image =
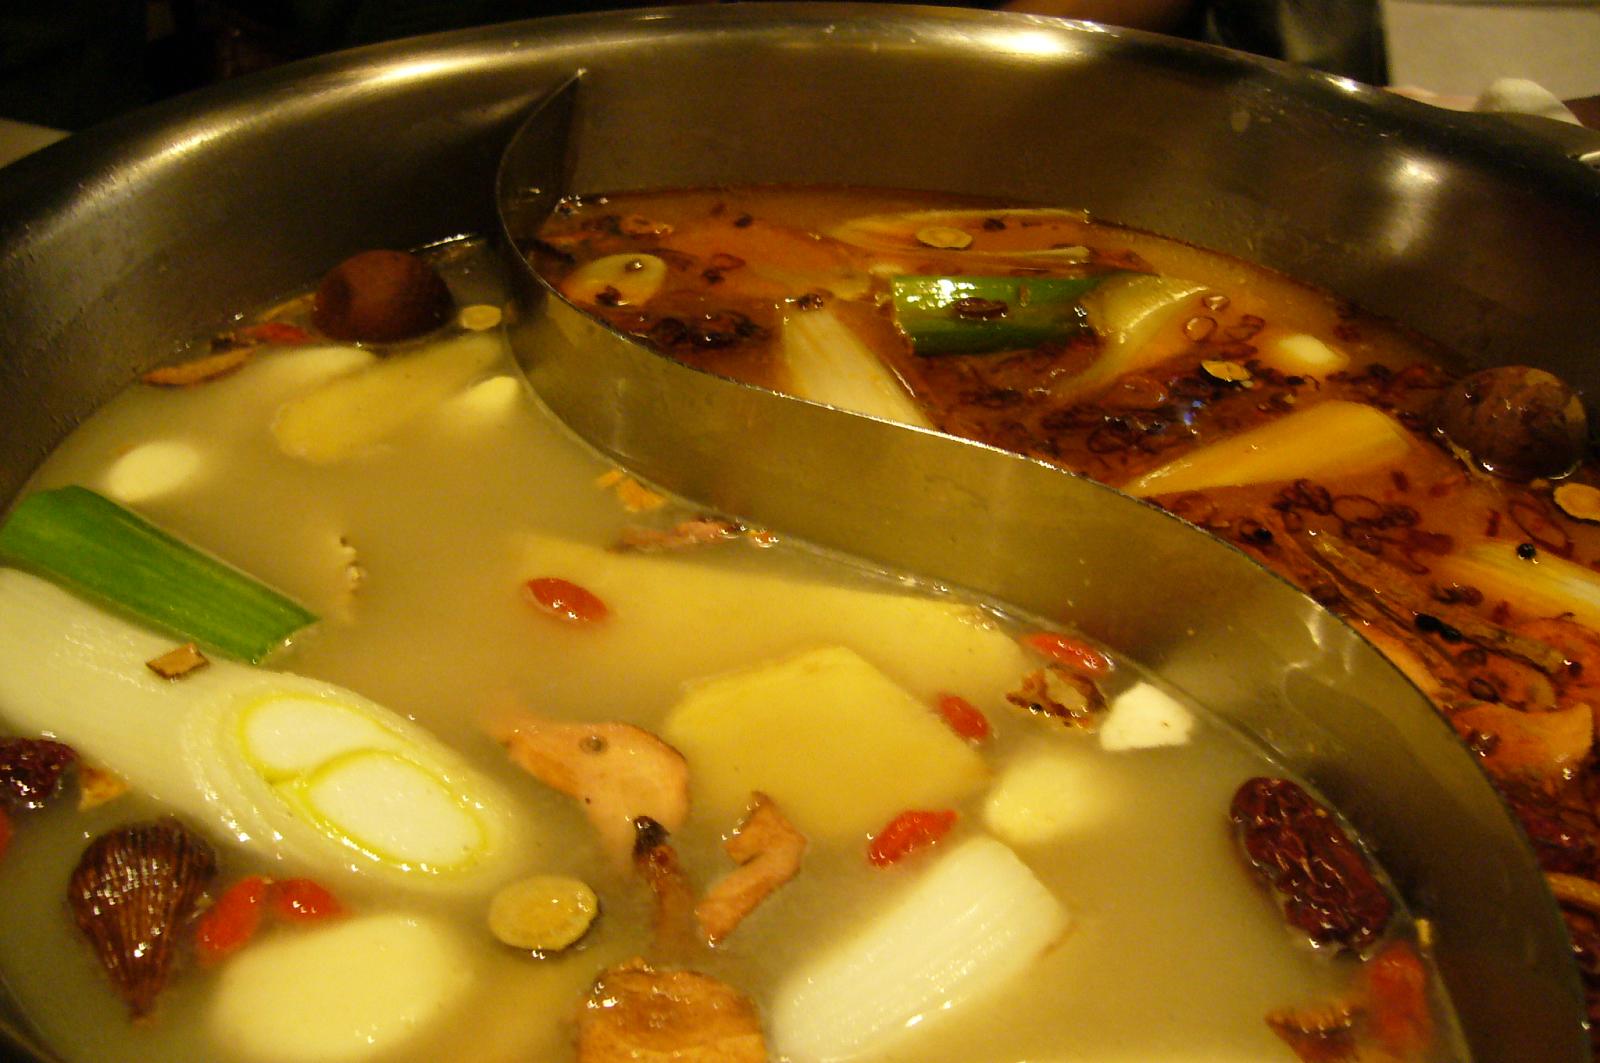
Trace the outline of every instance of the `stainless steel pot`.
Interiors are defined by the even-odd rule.
[[[823,4],[626,13],[528,23],[391,45],[315,60],[199,94],[73,138],[0,173],[0,499],[10,498],[40,459],[81,417],[143,369],[240,311],[300,286],[349,252],[492,229],[494,163],[528,105],[584,68],[584,138],[571,175],[580,187],[820,181],[926,188],[1084,206],[1102,216],[1241,255],[1319,283],[1485,361],[1537,361],[1592,389],[1600,345],[1600,305],[1589,282],[1600,265],[1600,178],[1528,135],[1429,110],[1354,84],[1206,48],[1087,26],[965,12]],[[988,452],[952,483],[977,496],[949,498],[981,521],[993,468],[1007,469],[1005,511],[1025,518],[1030,499],[1090,500],[1096,519],[1072,523],[1043,512],[1037,526],[1081,537],[1136,523],[1163,547],[1138,577],[1149,597],[1198,556],[1231,626],[1246,633],[1262,609],[1288,627],[1241,663],[1189,643],[1191,676],[1227,677],[1227,699],[1260,734],[1277,735],[1399,863],[1401,886],[1414,905],[1449,910],[1441,959],[1481,1060],[1586,1059],[1579,994],[1558,921],[1523,845],[1469,760],[1419,698],[1358,639],[1294,592],[1148,510],[1034,465]],[[971,584],[1005,591],[1008,579],[1051,577],[1037,558],[1013,566],[1001,552]],[[1125,622],[1121,635],[1162,649],[1163,665],[1181,672],[1186,659],[1161,625]],[[839,454],[883,441],[855,420],[834,439]],[[1451,881],[1452,868],[1489,890],[1472,896]],[[27,1042],[23,1023],[12,1021],[14,1052]],[[1407,812],[1384,806],[1400,793]]]

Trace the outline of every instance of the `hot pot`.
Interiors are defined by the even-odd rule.
[[[726,183],[849,183],[979,194],[1085,207],[1102,217],[1237,254],[1325,286],[1482,361],[1545,364],[1586,390],[1596,387],[1600,349],[1600,178],[1531,134],[1429,109],[1356,84],[1208,48],[1097,27],[983,13],[825,4],[641,11],[513,24],[325,57],[181,99],[77,136],[0,172],[0,501],[12,497],[51,446],[133,375],[244,310],[295,289],[359,248],[415,245],[496,227],[494,181],[501,152],[528,114],[549,148],[509,160],[504,180],[514,194]],[[1056,616],[1110,642],[1267,742],[1332,797],[1378,847],[1408,902],[1438,924],[1437,956],[1479,1060],[1584,1060],[1583,1001],[1558,917],[1525,844],[1469,757],[1413,688],[1341,623],[1234,551],[1137,502],[1021,459],[813,407],[691,372],[634,349],[528,287],[518,337],[543,336],[555,357],[527,361],[535,386],[588,439],[669,488],[804,537]],[[758,434],[755,463],[717,464],[718,441],[735,431]],[[42,1058],[20,1015],[3,1024],[10,1056]],[[581,91],[537,107],[581,70]]]

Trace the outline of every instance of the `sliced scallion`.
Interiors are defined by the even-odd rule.
[[[911,341],[917,355],[977,354],[1035,347],[1048,341],[1064,339],[1092,331],[1087,314],[1079,300],[1103,280],[1104,275],[1075,278],[1049,277],[967,277],[900,276],[891,281],[896,321]]]
[[[283,644],[290,635],[318,619],[312,612],[240,571],[161,530],[133,512],[84,487],[69,486],[24,497],[0,529],[0,561],[35,572],[92,599],[112,605],[147,624],[225,656],[257,663]]]

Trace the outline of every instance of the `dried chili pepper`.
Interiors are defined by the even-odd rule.
[[[7,803],[26,808],[38,808],[54,794],[61,775],[76,759],[77,755],[71,747],[48,739],[0,738],[0,803]]]
[[[935,845],[953,828],[958,814],[952,810],[912,810],[899,814],[871,839],[868,850],[868,859],[874,866],[885,867],[892,865],[915,852]]]
[[[938,699],[938,710],[949,727],[959,736],[970,741],[980,742],[985,740],[990,736],[991,730],[989,723],[983,712],[959,695],[945,694]]]
[[[0,858],[4,857],[13,836],[13,827],[11,819],[4,809],[0,806]]]
[[[539,577],[526,582],[524,589],[530,599],[544,611],[561,620],[579,624],[589,624],[604,621],[610,612],[604,601],[587,589],[571,581],[557,577]]]
[[[1375,941],[1390,919],[1393,907],[1391,899],[1377,880],[1364,857],[1327,810],[1296,783],[1284,779],[1257,777],[1244,782],[1234,794],[1230,812],[1246,855],[1268,884],[1279,894],[1285,920],[1320,944],[1336,944],[1358,951]]]

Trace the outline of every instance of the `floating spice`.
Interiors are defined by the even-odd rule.
[[[254,347],[238,347],[175,364],[156,368],[148,371],[141,376],[141,380],[148,385],[173,388],[195,386],[230,374],[241,368],[253,357]]]
[[[1221,383],[1248,386],[1252,380],[1252,374],[1246,366],[1236,362],[1224,360],[1203,360],[1200,366],[1203,372],[1213,380]]]
[[[209,661],[200,651],[194,642],[188,642],[146,662],[146,666],[152,671],[163,678],[171,680],[181,678],[207,665]]]
[[[98,837],[85,851],[70,879],[67,897],[76,922],[136,1020],[149,1014],[171,971],[178,928],[191,915],[216,870],[215,854],[208,844],[172,818],[123,826]]]
[[[973,243],[972,235],[961,229],[948,226],[927,226],[916,231],[915,237],[919,243],[931,248],[951,250],[964,250]]]

